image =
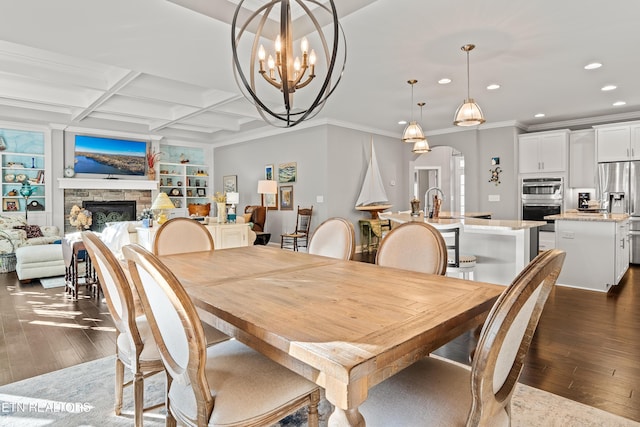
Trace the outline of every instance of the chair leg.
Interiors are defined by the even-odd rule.
[[[177,427],[177,422],[171,411],[170,401],[169,394],[170,386],[171,388],[172,379],[168,373],[166,375],[166,383],[165,402],[166,414],[165,427]]]
[[[310,402],[308,408],[308,427],[319,427],[319,421],[318,406],[320,399],[320,394],[319,390],[317,390],[310,395]]]
[[[123,397],[124,377],[124,365],[121,360],[116,357],[115,376],[115,402],[114,411],[116,415],[120,415],[121,413]]]
[[[143,427],[144,398],[144,385],[143,374],[140,372],[136,372],[134,376],[133,384],[134,392],[134,422],[136,427]]]
[[[294,251],[298,251],[298,242],[297,237],[294,237],[293,240],[293,245]]]

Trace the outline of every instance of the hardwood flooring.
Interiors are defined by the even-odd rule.
[[[522,383],[632,419],[640,422],[640,298],[640,266],[632,266],[620,284],[607,294],[562,287],[555,287],[546,306],[527,358],[527,362],[520,379]],[[30,284],[19,284],[15,273],[0,274],[0,385],[114,354],[115,344],[115,331],[105,303],[82,293],[78,302],[65,297],[63,288],[43,289],[37,280]],[[466,362],[471,349],[475,346],[475,339],[471,333],[467,333],[438,350],[437,353],[461,362]],[[373,257],[369,257],[361,261],[373,261]]]

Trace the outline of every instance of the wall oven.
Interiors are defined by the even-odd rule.
[[[540,231],[555,231],[555,226],[554,221],[548,221],[544,219],[545,216],[559,214],[563,212],[563,178],[526,178],[522,180],[521,192],[522,206],[522,220],[546,221],[547,225],[540,227]]]

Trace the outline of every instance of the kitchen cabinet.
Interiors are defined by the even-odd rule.
[[[597,162],[610,162],[632,160],[640,160],[640,123],[636,122],[632,124],[623,124],[595,126],[596,138],[596,152]]]
[[[562,173],[566,173],[567,168],[569,130],[543,132],[519,135],[519,172],[522,174],[535,174],[551,172]]]
[[[569,136],[569,187],[578,188],[595,188],[596,166],[596,161],[595,154],[596,150],[595,143],[595,129],[587,129],[589,130],[572,131]]]

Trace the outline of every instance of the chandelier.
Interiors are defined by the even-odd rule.
[[[486,121],[479,106],[469,95],[469,52],[476,47],[472,44],[468,44],[461,47],[461,50],[465,51],[467,55],[467,97],[457,110],[454,119],[454,125],[461,126],[470,126],[482,124]]]
[[[413,120],[413,108],[411,108],[411,118],[410,122],[405,129],[402,137],[402,141],[406,143],[414,143],[426,140],[423,131],[421,127],[417,122]],[[413,87],[417,80],[413,79],[406,82],[411,85],[411,105],[413,105]]]
[[[231,33],[234,76],[242,93],[255,107],[265,121],[277,127],[291,127],[317,115],[340,81],[346,60],[346,43],[333,0],[322,3],[316,0],[273,0],[267,2],[252,13],[242,8],[246,0],[240,0],[233,17]],[[247,71],[243,71],[241,52],[249,53]],[[250,15],[242,24],[238,23],[240,16]],[[315,41],[319,54],[312,48],[309,40]],[[281,92],[282,102],[276,101],[276,91]],[[300,40],[298,52],[293,40]],[[296,18],[292,23],[292,6],[296,6],[293,11]],[[266,43],[273,44],[272,49],[264,48]],[[294,93],[297,99],[294,108]]]

